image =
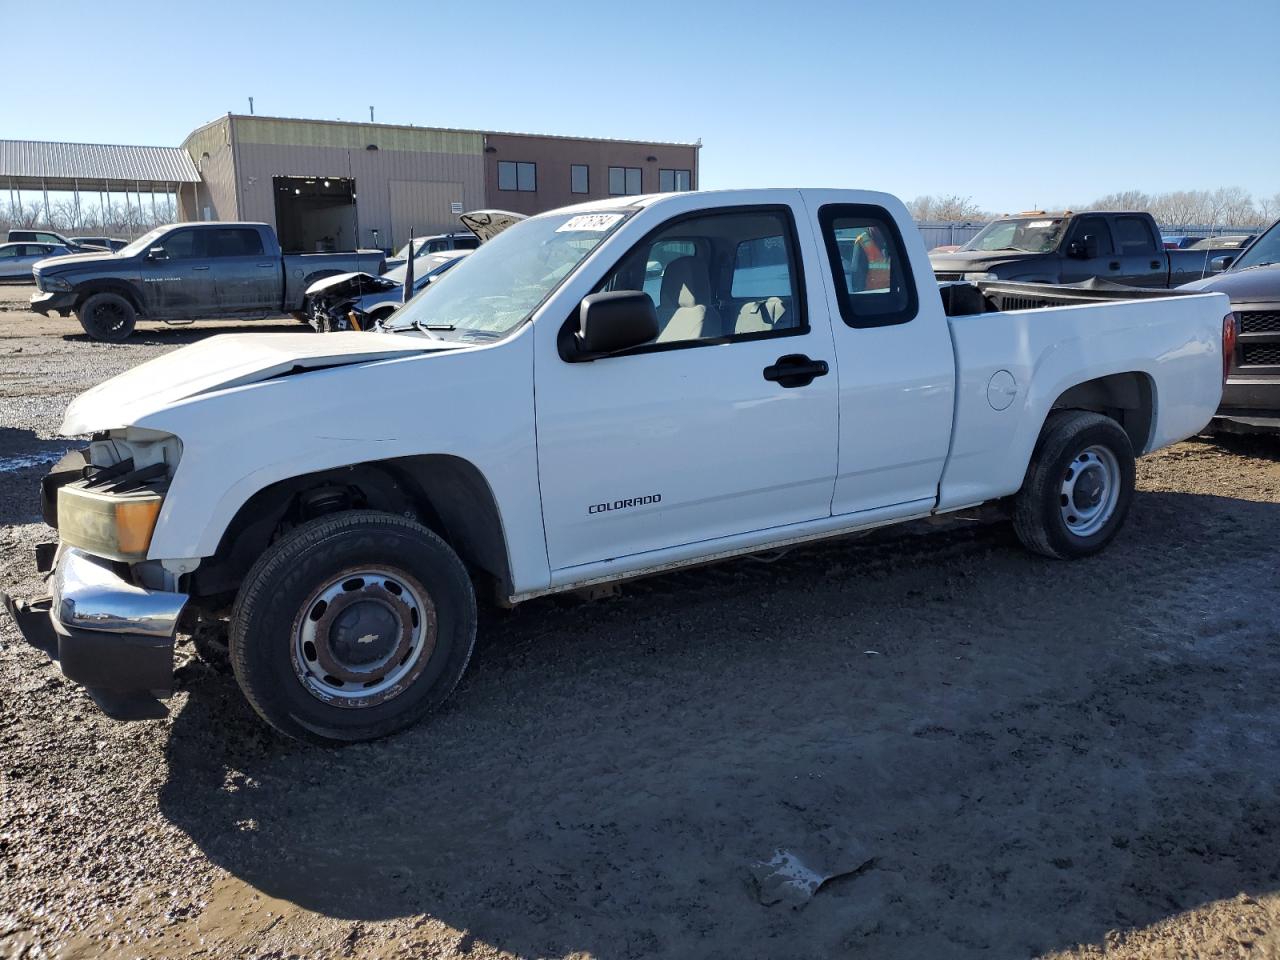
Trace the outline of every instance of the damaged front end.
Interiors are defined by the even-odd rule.
[[[44,520],[59,530],[60,541],[36,546],[36,565],[48,585],[48,595],[24,602],[0,593],[0,600],[26,641],[58,663],[65,677],[83,686],[108,715],[124,719],[161,716],[167,711],[157,702],[172,692],[173,652],[178,626],[189,597],[178,588],[178,575],[145,557],[180,450],[178,438],[150,431],[120,430],[101,435],[87,448],[68,453],[41,482],[41,497]]]
[[[375,293],[388,293],[400,290],[402,285],[389,278],[365,273],[349,273],[322,279],[308,287],[304,297],[303,312],[309,324],[319,332],[372,329],[376,322],[358,306],[361,299]]]

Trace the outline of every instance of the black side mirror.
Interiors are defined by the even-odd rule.
[[[1215,273],[1226,271],[1235,260],[1234,256],[1226,255],[1228,256],[1220,256],[1213,258],[1210,262],[1210,271]]]
[[[148,250],[147,257],[148,260],[168,260],[168,254],[162,246],[153,246]]]
[[[614,291],[589,295],[582,300],[579,310],[579,327],[575,336],[580,360],[591,360],[646,343],[656,338],[659,332],[655,306],[651,298],[643,291]]]

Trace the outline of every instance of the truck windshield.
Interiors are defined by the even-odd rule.
[[[149,248],[157,238],[170,229],[169,226],[163,226],[154,229],[141,237],[133,241],[119,251],[120,255],[131,256],[142,252]]]
[[[611,234],[633,211],[621,210],[587,214],[558,214],[539,216],[516,224],[489,241],[408,302],[385,329],[399,331],[418,329],[442,339],[476,342],[499,340],[520,326],[547,297],[568,277],[595,246]]]
[[[1232,265],[1232,269],[1238,269],[1269,264],[1280,263],[1280,222],[1277,222],[1265,233],[1256,240],[1241,254],[1236,262]]]
[[[963,251],[983,251],[987,252],[1005,250],[1035,253],[1046,253],[1056,249],[1067,221],[1062,218],[1020,218],[1016,219],[1003,219],[992,222],[959,249]]]

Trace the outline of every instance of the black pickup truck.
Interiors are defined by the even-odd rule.
[[[54,257],[36,263],[32,272],[39,291],[31,297],[32,311],[45,315],[75,313],[85,331],[96,340],[119,341],[129,337],[138,318],[174,322],[219,318],[257,319],[284,314],[300,314],[306,289],[318,279],[336,274],[361,271],[378,275],[384,263],[384,253],[374,250],[339,253],[283,254],[272,227],[264,223],[202,222],[160,226],[117,252]]]
[[[1223,393],[1222,404],[1215,418],[1215,426],[1223,430],[1239,432],[1280,431],[1280,221],[1276,221],[1236,256],[1233,252],[1213,251],[1217,267],[1226,270],[1216,276],[1188,284],[1184,289],[1195,292],[1219,292],[1228,294],[1239,326],[1239,333]]]
[[[1069,284],[1095,278],[1132,287],[1171,288],[1209,275],[1214,254],[1203,251],[1164,250],[1160,232],[1151,214],[1142,212],[1118,212],[1050,213],[1036,210],[994,220],[957,251],[930,255],[932,266],[938,281],[1010,281],[1034,283]]]

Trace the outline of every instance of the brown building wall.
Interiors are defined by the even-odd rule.
[[[191,189],[185,187],[181,192],[181,215],[183,220],[241,220],[236,193],[234,154],[231,137],[231,117],[227,116],[204,126],[189,135],[183,145],[203,179]]]
[[[642,193],[659,193],[659,169],[691,170],[691,189],[698,189],[698,147],[693,145],[613,141],[499,133],[487,133],[485,137],[485,197],[487,206],[528,214],[534,214],[566,205],[609,197],[608,168],[614,166],[642,169]],[[498,161],[531,162],[537,165],[536,192],[500,190],[498,184]],[[571,193],[570,166],[583,163],[589,167],[589,191],[585,194]]]

